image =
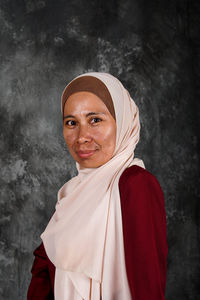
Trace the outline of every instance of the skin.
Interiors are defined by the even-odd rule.
[[[116,141],[116,122],[103,102],[99,97],[92,93],[88,92],[78,92],[71,95],[67,100],[64,107],[63,130],[64,138],[70,153],[76,162],[78,162],[82,168],[96,168],[101,166],[107,162],[113,157]]]

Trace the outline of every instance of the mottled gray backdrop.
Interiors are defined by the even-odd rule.
[[[199,96],[197,89],[200,65],[198,60],[199,34],[199,1],[179,0],[160,1],[156,0],[86,0],[1,0],[0,5],[0,149],[1,156],[0,165],[0,204],[0,300],[25,300],[30,277],[30,271],[33,260],[32,252],[40,242],[40,236],[54,210],[59,187],[77,172],[74,164],[66,149],[62,135],[62,124],[60,110],[60,95],[66,83],[79,74],[89,71],[102,71],[109,72],[120,79],[132,96],[139,107],[142,128],[140,141],[136,152],[137,156],[143,159],[147,169],[157,177],[165,193],[168,228],[168,274],[166,296],[166,300],[200,300],[200,291],[197,285],[200,281],[200,244],[199,203],[198,198],[200,193],[198,148]]]

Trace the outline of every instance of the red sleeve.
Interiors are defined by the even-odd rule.
[[[133,300],[165,300],[165,295],[168,245],[167,244],[167,234],[165,208],[163,193],[159,184],[155,177],[143,168],[137,166],[133,166],[125,170],[120,179],[119,186],[121,201],[122,216],[124,243],[125,261],[128,280]]]
[[[50,261],[47,256],[44,248],[43,243],[34,251],[35,259],[32,268],[31,273],[32,271],[32,278],[29,287],[27,296],[27,300],[54,300],[54,296],[53,289],[54,285],[55,267]]]

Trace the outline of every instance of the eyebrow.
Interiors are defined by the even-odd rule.
[[[98,115],[102,114],[106,115],[105,114],[104,112],[88,112],[90,113],[86,114],[86,117],[94,115]],[[66,117],[65,115],[63,119],[70,118],[75,118],[75,116],[71,115],[66,115]]]

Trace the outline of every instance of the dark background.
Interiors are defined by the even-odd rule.
[[[200,281],[200,249],[199,198],[200,192],[198,146],[199,100],[198,89],[200,64],[198,55],[199,41],[199,1],[175,0],[162,1],[154,0],[106,0],[83,1],[77,0],[1,0],[0,5],[0,151],[1,155],[0,166],[0,204],[0,299],[5,300],[19,300],[26,299],[26,293],[30,278],[30,271],[33,260],[32,252],[40,242],[40,236],[54,210],[58,190],[76,171],[75,166],[66,149],[62,135],[62,124],[60,110],[60,96],[64,86],[74,77],[87,71],[99,71],[108,72],[119,78],[131,94],[140,110],[141,127],[141,138],[135,155],[143,159],[147,169],[157,177],[163,189],[165,195],[168,230],[168,273],[166,295],[166,300],[200,300],[200,291],[197,286]]]

